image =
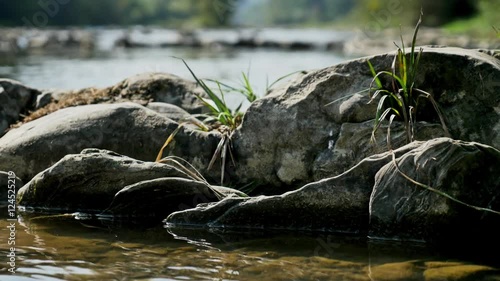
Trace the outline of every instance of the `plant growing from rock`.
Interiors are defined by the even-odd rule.
[[[376,113],[374,127],[372,131],[372,141],[375,137],[375,134],[380,127],[383,121],[389,116],[393,116],[404,122],[406,137],[408,143],[414,140],[414,136],[416,120],[416,115],[420,99],[426,99],[431,102],[439,118],[446,135],[449,135],[443,116],[440,111],[438,105],[433,96],[429,93],[416,87],[416,78],[421,57],[423,52],[421,47],[417,53],[415,50],[416,41],[419,29],[422,22],[422,17],[423,13],[421,12],[419,20],[416,25],[413,35],[411,50],[409,54],[407,54],[403,38],[401,34],[401,48],[395,43],[397,51],[391,66],[391,71],[382,71],[376,72],[370,61],[368,63],[373,78],[370,84],[369,91],[371,97],[370,103],[380,97]],[[384,87],[380,78],[385,75],[391,79],[390,87]]]
[[[207,98],[195,93],[196,98],[200,100],[205,107],[209,109],[209,113],[196,116],[203,117],[203,122],[193,117],[180,123],[178,127],[169,136],[157,155],[156,162],[161,162],[164,151],[173,140],[178,132],[188,123],[194,124],[198,128],[203,131],[207,131],[216,130],[220,132],[222,137],[218,145],[208,166],[209,171],[219,158],[221,161],[221,184],[224,184],[225,167],[227,160],[228,154],[235,167],[235,162],[232,153],[231,143],[233,133],[242,121],[243,114],[240,110],[242,105],[241,103],[234,111],[230,109],[225,100],[225,93],[230,92],[234,92],[243,95],[251,104],[258,98],[253,88],[250,83],[249,75],[243,72],[243,81],[241,88],[233,87],[215,80],[207,80],[214,83],[219,91],[220,97],[201,79],[199,79],[183,58],[181,59],[197,83],[204,91],[207,96]],[[298,72],[293,72],[278,79],[266,88],[266,95],[275,84],[284,79]],[[193,170],[191,164],[188,170]]]

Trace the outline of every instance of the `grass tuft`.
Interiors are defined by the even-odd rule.
[[[372,135],[372,140],[375,140],[375,134],[380,127],[383,121],[389,117],[392,119],[397,118],[404,122],[407,143],[414,141],[416,118],[416,114],[419,104],[419,99],[426,99],[430,101],[439,117],[442,127],[448,137],[449,133],[442,114],[437,103],[431,94],[423,90],[416,88],[415,84],[421,57],[423,52],[421,47],[418,52],[415,49],[419,29],[422,22],[422,11],[414,31],[410,53],[408,54],[404,44],[404,40],[401,34],[401,46],[396,45],[397,51],[392,63],[390,71],[382,71],[376,72],[370,61],[367,62],[373,78],[370,84],[369,91],[371,98],[369,102],[370,103],[379,98]],[[388,76],[391,82],[389,87],[384,87],[380,77]]]

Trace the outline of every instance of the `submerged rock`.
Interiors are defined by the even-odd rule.
[[[10,125],[15,123],[21,118],[20,114],[26,114],[34,107],[36,98],[39,93],[39,91],[25,86],[18,81],[7,79],[0,79],[0,137]]]
[[[44,210],[76,212],[80,211],[96,213],[100,212],[108,207],[116,194],[126,186],[146,180],[165,177],[184,177],[185,173],[169,165],[151,162],[145,162],[133,159],[110,151],[94,149],[86,149],[80,154],[68,155],[52,166],[36,176],[18,191],[18,205]]]
[[[13,170],[23,181],[29,181],[33,176],[54,164],[66,155],[78,153],[87,148],[98,148],[110,150],[139,160],[153,161],[167,138],[178,126],[176,122],[156,112],[134,103],[124,103],[120,104],[111,104],[89,105],[63,109],[21,126],[8,132],[4,137],[0,138],[0,170]],[[216,132],[208,133],[184,128],[179,133],[164,155],[175,155],[186,159],[202,172],[206,172],[206,168],[220,139],[220,135]]]
[[[1,190],[0,199],[0,208],[5,208],[9,205],[14,205],[7,201],[12,200],[11,196],[13,195],[16,196],[17,192],[23,185],[22,180],[17,177],[14,172],[8,172],[0,171],[0,186]]]
[[[367,64],[369,59],[377,71],[390,70],[394,55],[390,53],[355,60],[312,72],[300,77],[285,87],[253,103],[246,113],[241,126],[234,135],[235,156],[239,159],[235,177],[244,184],[251,183],[275,193],[282,193],[322,178],[339,175],[362,159],[379,152],[387,146],[383,137],[378,146],[367,145],[369,138],[369,124],[375,117],[377,102],[369,103],[368,93],[359,93],[369,88],[373,77]],[[500,97],[498,93],[500,89],[500,61],[484,52],[454,48],[426,48],[421,59],[415,86],[432,94],[440,107],[453,138],[484,143],[500,148]],[[422,99],[416,119],[427,123],[428,134],[417,130],[416,135],[418,140],[426,140],[447,135],[440,128],[439,118],[431,104]],[[394,133],[392,145],[399,145],[405,142],[404,135]],[[339,159],[335,157],[354,151],[356,155]],[[320,170],[325,164],[329,169]],[[402,126],[394,122],[394,127]],[[365,128],[360,130],[351,128]]]
[[[438,193],[416,185],[401,175],[391,161],[377,173],[376,180],[370,202],[370,235],[376,237],[433,241],[451,243],[461,241],[467,241],[472,244],[482,241],[496,241],[500,234],[493,226],[500,223],[500,215],[476,210],[458,203]],[[470,143],[452,140],[447,138],[441,138],[429,141],[417,148],[397,158],[396,161],[402,172],[415,181],[431,187],[456,199],[472,205],[500,211],[500,177],[500,151],[492,147],[476,143]]]
[[[125,187],[116,194],[111,204],[100,216],[111,216],[115,219],[140,218],[146,217],[156,222],[160,222],[170,214],[177,211],[193,208],[202,203],[216,202],[227,196],[226,193],[219,192],[218,188],[210,186],[206,183],[184,178],[159,178],[139,182]],[[233,194],[238,193],[235,190]]]

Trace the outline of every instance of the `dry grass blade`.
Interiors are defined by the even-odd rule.
[[[191,179],[203,182],[207,184],[209,183],[206,180],[196,168],[187,161],[184,159],[179,157],[173,156],[169,156],[160,160],[159,163],[171,165],[181,169],[185,174],[189,176]]]
[[[168,164],[185,174],[187,178],[197,181],[202,182],[209,187],[219,200],[225,199],[225,195],[218,191],[210,185],[197,169],[187,161],[179,157],[170,156],[161,160],[159,163]]]
[[[155,162],[159,162],[161,159],[163,155],[165,149],[173,140],[175,136],[180,130],[183,126],[183,124],[179,124],[179,125],[170,135],[167,139],[162,147],[159,152],[155,161]]]
[[[432,104],[434,108],[438,115],[438,117],[440,120],[440,122],[444,131],[445,131],[446,136],[449,137],[451,136],[445,122],[444,117],[439,108],[439,106],[431,94],[422,90],[418,89],[413,89],[416,91],[422,94],[423,97],[429,100]]]

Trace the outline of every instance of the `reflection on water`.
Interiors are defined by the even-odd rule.
[[[75,220],[59,219],[30,221],[22,217],[17,224],[16,244],[17,248],[17,275],[0,274],[0,280],[488,280],[500,280],[499,266],[455,259],[434,254],[422,247],[400,247],[393,245],[368,243],[365,239],[327,235],[299,234],[230,233],[169,230],[161,228],[142,230],[106,228],[84,225]],[[7,223],[4,218],[0,224],[0,239],[5,242],[8,235]],[[3,241],[0,250],[2,259],[6,259],[7,245]],[[6,272],[6,262],[1,262],[2,272]]]

